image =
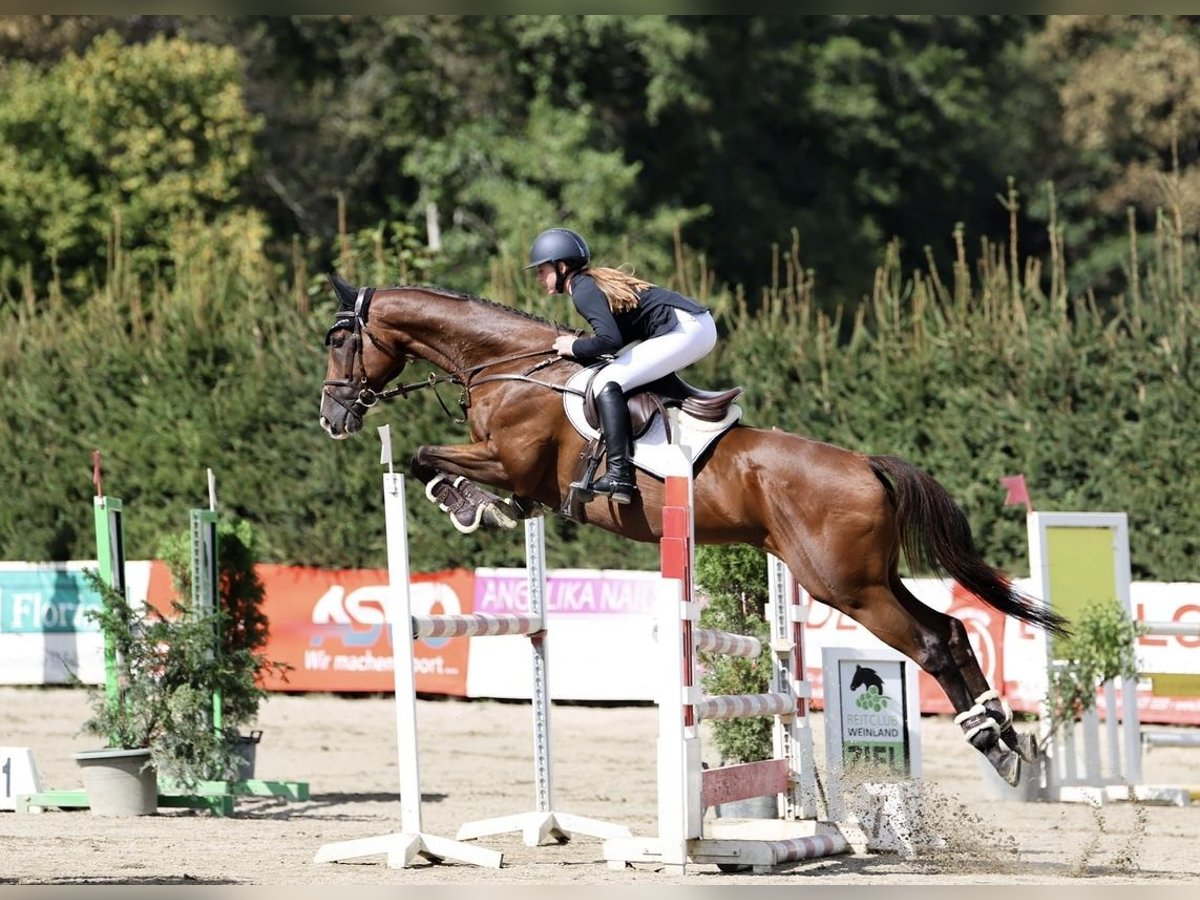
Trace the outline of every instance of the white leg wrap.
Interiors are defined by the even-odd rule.
[[[1005,717],[1001,723],[1001,727],[1006,727],[1012,723],[1013,719],[1013,714],[1011,709],[1007,703],[1000,697],[999,692],[995,689],[990,689],[975,698],[975,703],[978,707],[988,700],[998,700],[1002,708]]]
[[[953,720],[955,724],[960,725],[965,721],[975,716],[987,714],[982,704],[978,703],[969,709],[955,716]]]
[[[965,739],[969,741],[977,734],[983,730],[988,729],[992,729],[998,732],[1000,727],[996,721],[988,717],[986,720],[964,732]]]

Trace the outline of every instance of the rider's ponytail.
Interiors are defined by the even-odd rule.
[[[605,296],[613,313],[621,313],[637,308],[640,294],[654,285],[637,277],[630,272],[614,268],[590,268],[584,269],[584,274],[591,276],[596,285]]]

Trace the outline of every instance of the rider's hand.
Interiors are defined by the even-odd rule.
[[[560,357],[566,357],[571,356],[571,351],[576,339],[574,335],[560,335],[555,339],[553,348]]]

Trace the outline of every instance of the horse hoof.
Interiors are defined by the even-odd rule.
[[[992,759],[993,765],[998,773],[1005,782],[1014,787],[1018,785],[1021,779],[1021,757],[1015,753],[1005,753],[1000,759]]]
[[[518,525],[517,519],[511,516],[504,510],[500,504],[494,503],[488,503],[483,506],[483,523],[490,526],[508,530],[513,529]]]
[[[1011,748],[1015,751],[1022,760],[1031,764],[1037,762],[1038,758],[1038,748],[1036,739],[1033,735],[1023,734],[1018,736],[1016,746]]]

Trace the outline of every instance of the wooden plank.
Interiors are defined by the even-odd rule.
[[[708,807],[738,800],[787,792],[789,783],[789,769],[787,759],[773,759],[706,770],[702,770],[702,805]]]
[[[691,503],[691,496],[689,488],[689,479],[685,476],[668,476],[665,478],[663,507],[689,507]]]

